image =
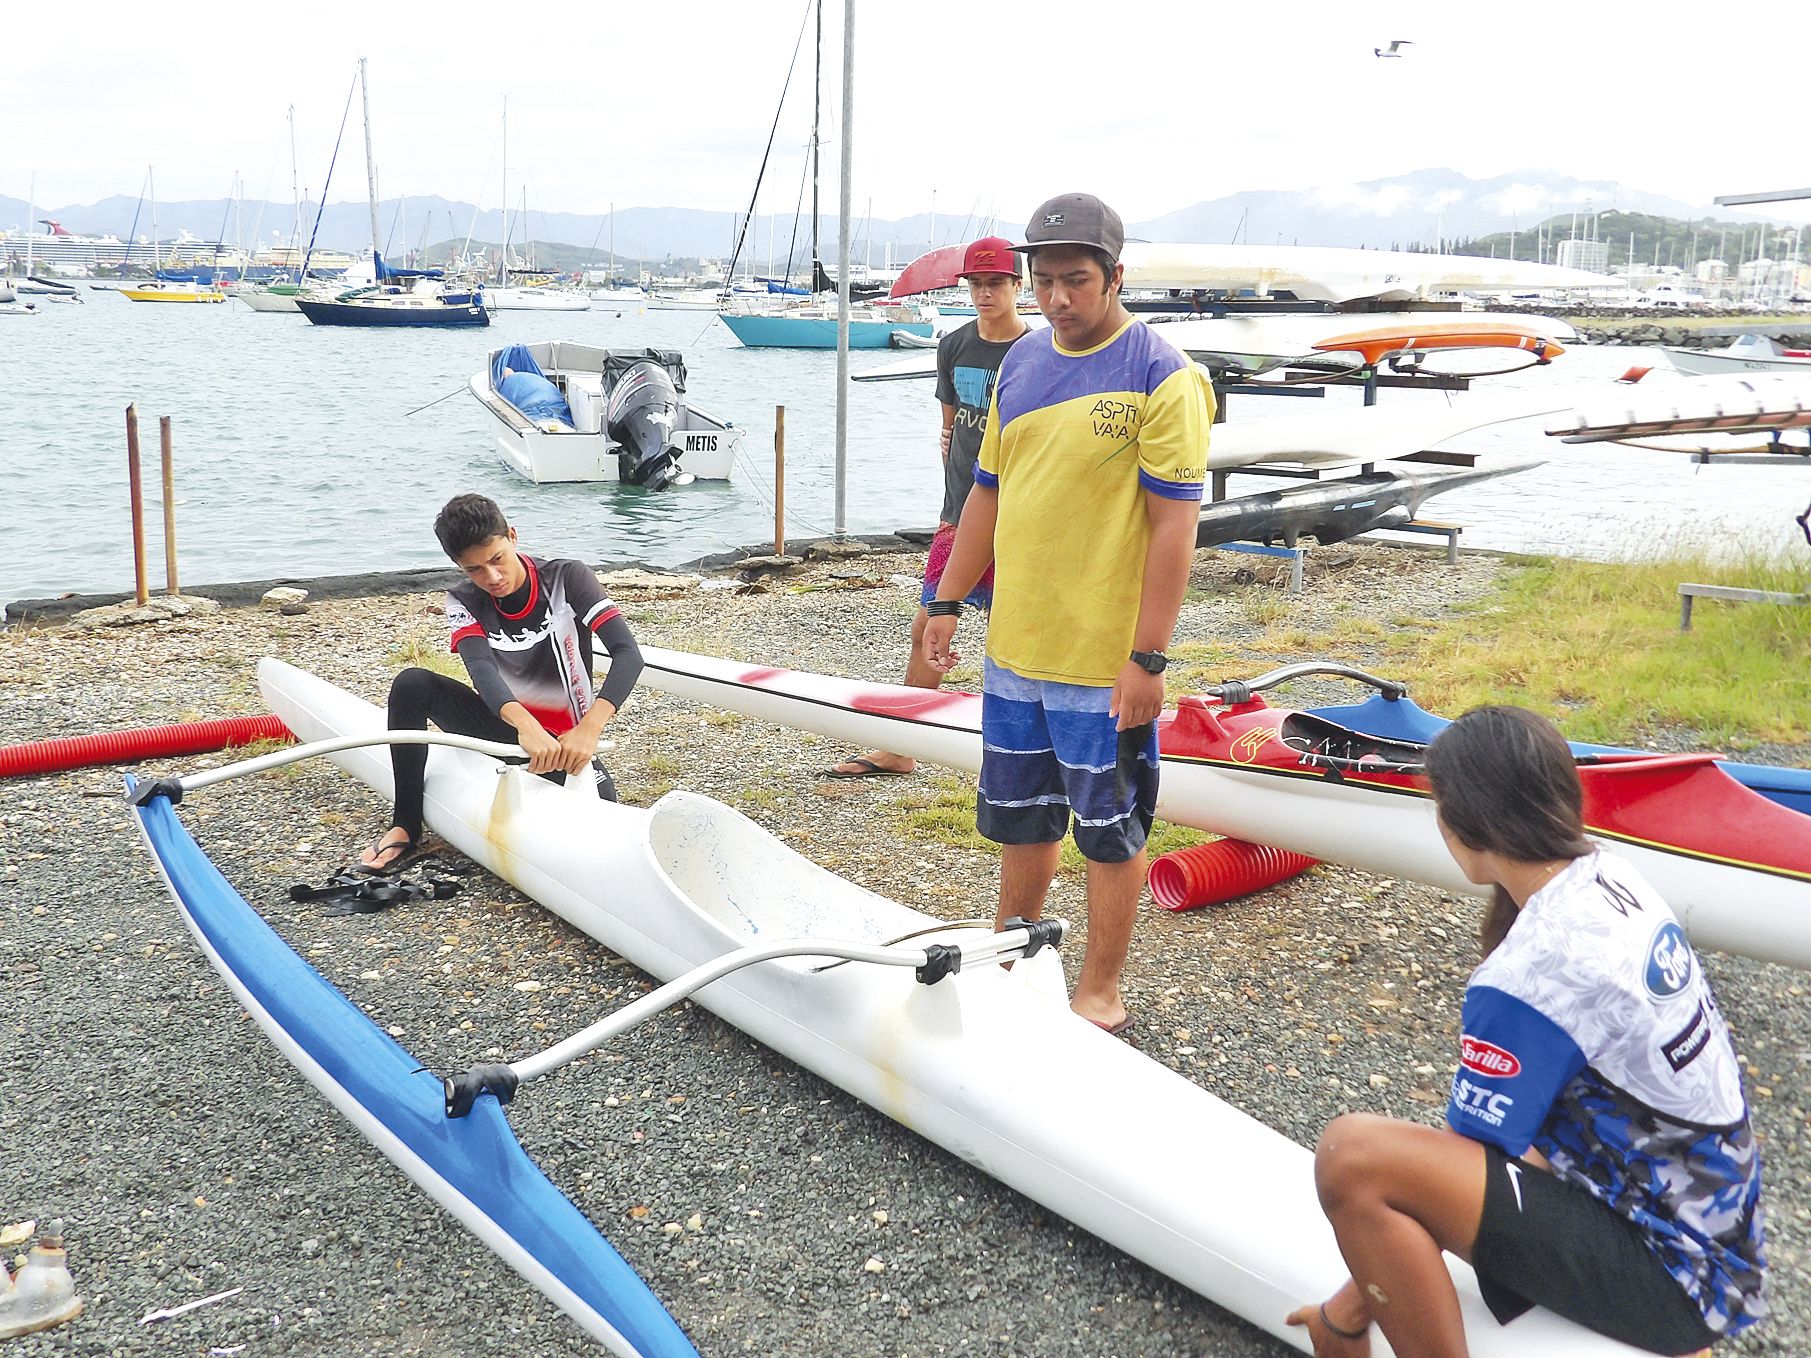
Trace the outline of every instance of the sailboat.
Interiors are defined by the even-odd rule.
[[[297,297],[297,306],[312,324],[333,326],[435,328],[487,326],[491,320],[479,290],[454,291],[445,288],[442,270],[395,269],[383,260],[377,208],[376,166],[372,146],[366,61],[359,59],[359,78],[363,104],[372,241],[372,259],[375,281],[371,286],[347,291],[329,300]]]
[[[507,105],[505,101],[503,119],[502,144],[504,222],[496,282],[484,289],[485,303],[490,310],[583,311],[590,309],[590,299],[585,293],[552,287],[545,272],[531,268],[516,270],[517,275],[542,280],[511,286],[510,235],[507,202]],[[526,240],[528,217],[524,184],[520,216]]]
[[[614,203],[609,204],[608,227],[609,231],[608,262],[603,284],[592,289],[589,295],[593,302],[615,303],[621,305],[641,305],[647,301],[647,294],[643,289],[617,276],[614,246]]]
[[[718,312],[721,320],[745,347],[837,349],[839,329],[839,305],[834,295],[822,301],[816,295],[776,311],[762,304],[726,307]],[[931,338],[936,311],[913,303],[854,304],[847,309],[847,343],[850,348],[870,349],[890,347],[895,334]],[[815,102],[810,147],[812,182],[812,289],[819,294],[835,287],[821,263],[818,237],[819,129]],[[822,0],[817,5],[816,79],[821,94]]]
[[[299,314],[298,298],[302,295],[305,283],[305,270],[298,270],[298,278],[279,277],[263,285],[240,285],[233,294],[255,312],[268,313]],[[290,254],[292,261],[301,258],[300,227],[301,206],[295,140],[294,108],[292,104],[288,110],[292,171],[292,193],[293,215]]]
[[[120,287],[121,295],[134,302],[169,303],[225,303],[226,292],[210,284],[201,284],[193,274],[183,277],[166,277],[162,270],[161,244],[156,222],[156,204],[154,179],[148,169],[147,184],[151,205],[153,230],[152,259],[154,276],[148,280]],[[173,263],[177,255],[173,245],[170,259]]]

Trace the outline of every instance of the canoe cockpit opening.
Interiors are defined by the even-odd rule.
[[[1333,776],[1341,772],[1416,774],[1424,773],[1427,748],[1424,744],[1395,740],[1360,733],[1319,716],[1304,712],[1294,712],[1283,719],[1279,732],[1282,744],[1296,754],[1302,767],[1327,770]]]
[[[747,817],[715,801],[682,792],[670,792],[651,809],[647,831],[650,853],[679,893],[726,930],[751,941],[811,937],[831,937],[879,943],[923,922],[915,912],[839,877],[792,850]]]

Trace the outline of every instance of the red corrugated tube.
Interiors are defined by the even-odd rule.
[[[161,757],[206,753],[263,740],[294,741],[294,736],[277,716],[234,717],[49,740],[0,747],[0,778],[57,772],[86,766]]]
[[[1221,839],[1163,855],[1150,864],[1148,879],[1153,899],[1164,908],[1177,911],[1217,904],[1273,886],[1313,867],[1318,860],[1301,854],[1236,839]]]

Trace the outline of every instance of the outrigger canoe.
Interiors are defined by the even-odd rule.
[[[1460,874],[1436,829],[1430,795],[1418,769],[1424,750],[1420,743],[1382,738],[1312,714],[1271,707],[1255,692],[1243,700],[1185,697],[1159,721],[1163,770],[1157,815],[1176,823],[1467,894],[1479,891]],[[1589,833],[1630,860],[1665,898],[1697,944],[1811,970],[1811,818],[1742,784],[1708,754],[1656,755],[1611,752],[1580,760]],[[980,697],[972,694],[867,683],[646,647],[643,685],[862,746],[886,749],[973,772],[980,766]]]
[[[736,972],[698,992],[697,1002],[756,1039],[1089,1231],[1299,1349],[1305,1334],[1282,1323],[1296,1305],[1328,1294],[1347,1274],[1314,1192],[1310,1152],[1069,1012],[1061,967],[1047,950],[1012,968],[968,968],[927,987],[898,972],[782,959]],[[667,981],[762,938],[804,936],[878,940],[961,935],[961,930],[845,881],[806,860],[739,813],[707,798],[675,790],[647,810],[601,802],[465,751],[434,748],[427,762],[426,821],[443,838],[642,969]],[[1635,1352],[1539,1310],[1499,1329],[1484,1307],[1469,1267],[1452,1263],[1473,1354],[1489,1358],[1540,1352],[1544,1358],[1594,1358]],[[304,741],[382,731],[380,710],[284,663],[266,658],[259,666],[260,687],[271,708]],[[388,756],[376,748],[335,754],[334,761],[386,797],[392,789]]]

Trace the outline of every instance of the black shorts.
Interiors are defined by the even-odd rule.
[[[1581,1187],[1560,1180],[1550,1172],[1508,1157],[1501,1149],[1486,1144],[1487,1174],[1483,1212],[1472,1259],[1484,1300],[1500,1323],[1507,1324],[1537,1304],[1596,1332],[1659,1355],[1688,1355],[1708,1347],[1718,1336],[1705,1325],[1701,1311],[1646,1242],[1639,1229]]]

